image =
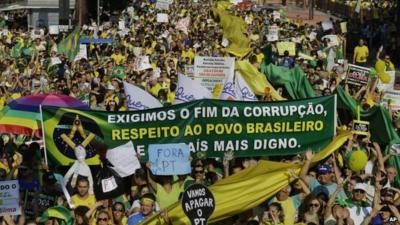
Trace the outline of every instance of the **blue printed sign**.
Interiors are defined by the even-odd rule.
[[[149,160],[151,164],[151,170],[154,175],[178,175],[189,174],[191,171],[190,161],[189,159],[190,153],[188,144],[180,143],[178,144],[150,144],[148,154],[149,152]]]
[[[113,43],[113,39],[111,38],[105,38],[107,39],[100,38],[94,39],[96,38],[80,38],[80,44],[88,44],[92,43],[95,44],[111,44]]]

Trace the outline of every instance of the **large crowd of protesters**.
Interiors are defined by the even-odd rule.
[[[228,55],[223,49],[223,29],[213,15],[211,9],[216,5],[211,1],[175,1],[169,6],[169,23],[158,23],[156,16],[159,11],[153,1],[137,0],[134,5],[121,12],[118,21],[103,20],[100,27],[93,21],[82,26],[80,33],[81,38],[111,38],[113,42],[104,44],[92,43],[87,45],[87,57],[74,61],[59,53],[57,44],[68,34],[50,34],[48,29],[28,30],[22,27],[12,28],[7,26],[11,13],[0,13],[0,109],[17,97],[45,93],[65,94],[74,97],[89,105],[92,110],[115,111],[124,111],[128,109],[123,86],[124,81],[137,85],[158,99],[165,107],[174,103],[178,74],[185,74],[187,65],[193,65],[195,56],[223,57]],[[127,192],[122,198],[97,200],[87,177],[78,177],[68,205],[59,182],[63,169],[42,163],[40,147],[37,143],[17,145],[14,141],[17,135],[9,134],[7,142],[0,139],[0,180],[18,179],[20,186],[22,214],[18,216],[3,215],[1,222],[5,225],[32,225],[36,224],[57,225],[57,220],[40,220],[44,213],[50,206],[63,205],[71,211],[76,225],[134,225],[159,212],[178,200],[185,188],[194,183],[209,185],[257,164],[257,158],[237,158],[228,152],[223,160],[210,159],[197,159],[192,161],[192,174],[177,177],[152,175],[146,163],[126,180]],[[275,160],[304,164],[300,174],[292,173],[296,180],[276,193],[273,197],[250,212],[246,212],[221,221],[217,224],[260,224],[267,225],[278,224],[291,225],[296,223],[321,225],[348,224],[400,224],[400,192],[397,180],[397,168],[386,163],[390,157],[397,157],[395,153],[383,154],[384,147],[366,137],[354,136],[336,152],[344,154],[362,146],[368,154],[369,162],[364,170],[354,172],[344,165],[338,165],[336,154],[313,167],[309,164],[315,155],[311,150],[294,157],[274,157]],[[243,58],[261,71],[263,65],[272,64],[288,68],[301,67],[317,96],[330,95],[340,85],[348,94],[368,108],[380,103],[383,94],[376,87],[377,77],[370,82],[376,85],[356,87],[346,83],[346,72],[349,63],[372,68],[378,62],[386,64],[386,71],[394,70],[398,63],[391,61],[400,50],[400,33],[394,21],[376,21],[375,25],[364,24],[356,47],[350,56],[346,56],[347,35],[341,28],[341,20],[330,19],[334,27],[327,30],[319,23],[311,25],[299,20],[289,20],[282,10],[278,18],[273,9],[255,7],[245,10],[232,6],[227,12],[242,18],[248,24],[244,34],[250,39],[251,52]],[[279,38],[296,42],[296,55],[291,55],[287,52],[280,56],[275,42],[268,41],[268,27],[279,26]],[[151,69],[137,71],[137,57],[149,56]],[[124,66],[126,76],[122,79],[112,76],[113,66]],[[190,24],[186,29],[177,30],[175,26],[182,18],[190,18]],[[394,127],[399,126],[397,112],[390,109],[388,105]],[[338,44],[332,45],[325,35],[336,35]],[[48,199],[47,204],[37,203],[44,195]],[[164,224],[169,224],[168,213],[163,213]],[[257,96],[260,101],[269,101],[268,96]],[[17,53],[15,47],[22,44],[22,51]],[[348,30],[354,28],[348,23]],[[120,28],[121,20],[125,29]],[[284,97],[290,98],[283,90]]]

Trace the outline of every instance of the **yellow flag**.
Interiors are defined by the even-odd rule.
[[[209,222],[211,223],[225,219],[253,208],[263,203],[267,199],[271,197],[281,189],[289,184],[294,179],[286,170],[292,169],[299,174],[302,166],[301,164],[291,164],[261,160],[257,166],[243,170],[238,173],[220,181],[209,187],[215,198],[215,210],[211,217]],[[323,150],[314,156],[313,163],[320,161],[333,153],[337,149],[345,143],[352,134],[349,131],[339,135]],[[172,224],[177,225],[189,225],[190,222],[183,212],[180,201],[168,207],[168,217],[172,220]],[[152,224],[150,225],[164,224],[159,214],[156,214],[141,224]]]
[[[225,10],[222,10],[217,8],[212,10],[215,17],[219,18],[219,21],[223,29],[223,37],[229,41],[229,46],[223,50],[227,53],[229,53],[239,58],[242,58],[252,51],[249,47],[250,41],[248,37],[242,33],[247,29],[247,25],[243,19],[239,17],[228,14]]]
[[[265,93],[265,89],[267,86],[270,90],[271,96],[273,100],[285,100],[284,98],[279,95],[279,94],[269,82],[266,77],[265,75],[264,75],[260,72],[248,61],[237,61],[234,68],[240,72],[243,78],[252,90],[256,95],[264,95]]]
[[[278,42],[277,45],[277,47],[279,55],[284,55],[284,52],[287,51],[288,51],[290,56],[294,56],[296,54],[295,50],[296,52],[295,43],[293,42]]]

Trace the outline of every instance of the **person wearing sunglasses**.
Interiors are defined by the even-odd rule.
[[[323,204],[321,200],[317,197],[316,196],[308,199],[307,203],[305,205],[305,209],[307,210],[300,214],[299,222],[300,221],[307,223],[311,223],[318,224],[316,225],[322,224],[321,218],[323,210]]]
[[[109,223],[109,219],[108,212],[106,211],[99,211],[96,218],[96,225],[107,225]]]
[[[366,194],[367,188],[366,184],[362,183],[357,183],[354,188],[353,190],[352,199],[348,199],[347,201],[348,205],[348,209],[350,213],[350,216],[353,220],[355,225],[359,225],[363,223],[364,218],[368,216],[372,210],[371,206],[367,203],[366,198]]]
[[[118,225],[126,225],[127,223],[127,217],[123,214],[125,214],[125,208],[123,203],[119,202],[115,202],[113,205],[112,210],[113,220],[113,224]]]

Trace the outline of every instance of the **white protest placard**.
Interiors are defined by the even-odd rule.
[[[67,32],[69,28],[69,26],[67,25],[59,25],[59,31],[62,32]]]
[[[244,0],[230,0],[231,3],[235,5],[236,5],[242,2]]]
[[[169,10],[169,8],[170,4],[171,4],[169,0],[157,0],[156,5],[156,9],[165,10]]]
[[[59,33],[59,26],[57,25],[50,25],[49,28],[49,34],[54,35],[60,34]]]
[[[152,67],[149,60],[149,56],[141,56],[137,58],[136,57],[135,65],[137,69],[137,71],[141,71],[152,68]]]
[[[269,27],[269,31],[267,36],[267,40],[271,42],[274,41],[278,41],[279,39],[279,27],[277,25],[273,25]]]
[[[234,70],[235,58],[231,57],[206,57],[196,56],[194,66],[194,79],[200,81],[201,85],[211,91],[218,85],[223,85],[225,78],[229,76],[234,74]]]
[[[131,140],[125,144],[124,145],[118,146],[112,149],[107,150],[106,157],[109,161],[114,166],[113,169],[122,177],[126,177],[131,175],[135,173],[136,169],[141,168],[140,162],[139,161],[137,157],[137,154],[134,149],[134,146]]]
[[[316,39],[317,35],[317,33],[313,31],[313,32],[310,33],[309,36],[310,41],[312,41]]]
[[[386,74],[388,74],[390,78],[390,82],[383,84],[385,83],[380,82],[377,86],[377,87],[380,91],[384,91],[384,94],[381,103],[381,105],[387,108],[388,108],[389,104],[390,104],[392,110],[396,110],[394,111],[400,110],[400,90],[396,87],[396,72],[394,71],[386,71]],[[400,74],[398,74],[397,77],[400,78]]]
[[[162,23],[168,23],[168,14],[162,13],[158,13],[157,16],[157,22]]]
[[[154,97],[148,92],[135,85],[125,82],[123,82],[125,94],[126,96],[127,106],[130,111],[140,110],[144,110],[149,109],[161,107],[163,106],[159,101],[159,100]]]
[[[272,15],[274,20],[280,20],[281,19],[281,15],[280,12],[275,10],[276,11],[273,11]]]
[[[121,31],[125,29],[125,21],[121,20],[120,20],[118,24],[118,29],[121,30]]]
[[[333,29],[333,25],[332,21],[326,21],[322,22],[322,27],[324,31],[328,30]]]
[[[194,65],[185,65],[185,75],[188,77],[193,78],[194,76]]]
[[[329,39],[328,45],[329,47],[332,46],[338,46],[339,44],[338,38],[337,35],[326,35],[322,37],[322,40],[327,39]]]
[[[87,59],[87,45],[85,44],[80,44],[79,52],[78,53],[75,58],[75,62],[77,60],[83,59],[81,58]]]
[[[189,146],[183,142],[178,144],[151,144],[148,146],[149,160],[151,164],[151,170],[154,175],[182,175],[191,173],[190,159],[190,155]]]
[[[12,180],[10,181],[0,181],[0,216],[2,216],[7,213],[11,215],[19,215],[21,214],[21,210],[19,202],[20,200],[19,185],[18,180]]]

